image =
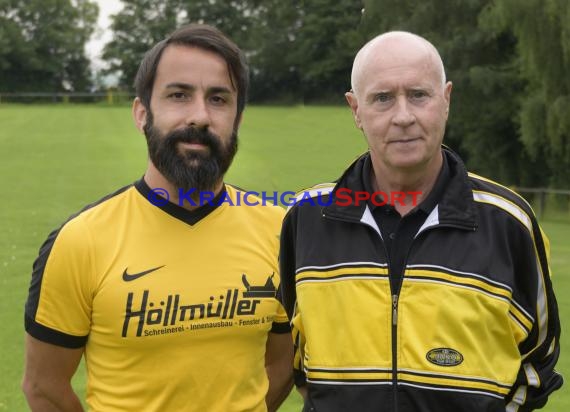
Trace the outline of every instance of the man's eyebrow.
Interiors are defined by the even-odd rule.
[[[208,88],[208,92],[212,94],[231,94],[233,90],[230,89],[226,87],[220,86],[216,86],[218,87],[214,87]]]
[[[164,87],[168,89],[170,88],[174,88],[179,89],[192,91],[196,89],[197,88],[193,85],[187,83],[177,82],[172,82],[174,83],[169,83]]]
[[[370,91],[363,96],[367,100],[371,100],[378,96],[379,95],[392,95],[393,91],[389,89],[376,89]]]
[[[179,89],[187,91],[194,91],[198,88],[191,84],[179,82],[174,82],[166,85],[166,89]],[[207,88],[207,92],[211,94],[220,94],[218,93],[226,94],[230,94],[233,92],[230,88],[222,86],[215,86]]]

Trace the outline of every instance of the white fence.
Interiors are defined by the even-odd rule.
[[[81,93],[51,93],[47,92],[13,93],[0,93],[0,104],[5,103],[79,103],[100,103],[113,104],[131,102],[134,97],[134,93],[114,91],[109,90],[105,92]]]

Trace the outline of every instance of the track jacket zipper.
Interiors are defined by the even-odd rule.
[[[394,290],[392,290],[392,282],[390,282],[392,310],[391,334],[392,362],[392,376],[393,398],[393,405],[392,412],[398,412],[398,373],[397,350],[398,338],[397,334],[398,330],[398,311],[399,297],[404,278],[404,274],[410,253],[413,247],[415,240],[421,235],[430,230],[437,228],[446,227],[467,230],[475,230],[475,227],[460,224],[446,223],[443,224],[439,223],[435,225],[425,227],[416,233],[413,238],[404,260],[402,268],[403,272],[399,275],[399,279],[395,285]],[[390,278],[392,265],[383,239],[379,228],[360,220],[332,214],[327,214],[323,211],[322,216],[329,219],[352,223],[362,224],[371,228],[379,235],[384,251],[388,268],[389,280]]]

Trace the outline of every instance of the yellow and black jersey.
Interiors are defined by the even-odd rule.
[[[288,212],[282,229],[280,258],[281,298],[292,321],[296,350],[295,358],[296,384],[308,386],[308,405],[316,411],[357,411],[439,412],[443,410],[469,412],[528,411],[542,406],[550,393],[562,386],[562,377],[553,370],[559,355],[559,317],[550,279],[548,259],[548,243],[527,203],[515,193],[493,182],[467,172],[458,156],[444,147],[444,157],[449,167],[450,179],[437,204],[415,235],[407,254],[400,290],[392,291],[390,281],[392,270],[379,228],[366,203],[340,206],[331,199],[341,187],[362,192],[363,166],[370,154],[365,154],[352,165],[335,185],[321,186],[316,190],[327,205],[322,208],[308,203],[295,205]]]
[[[213,202],[190,212],[172,203],[156,206],[149,201],[150,189],[142,179],[81,211],[52,233],[42,247],[35,263],[25,314],[26,331],[41,341],[72,348],[84,346],[88,377],[86,402],[92,411],[266,411],[265,398],[268,386],[265,368],[265,351],[268,332],[289,332],[287,316],[275,296],[279,281],[277,264],[278,236],[284,211],[276,206],[236,206],[240,191],[227,184],[220,195],[235,202]]]

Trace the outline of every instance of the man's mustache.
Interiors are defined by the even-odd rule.
[[[174,145],[178,143],[201,144],[211,148],[219,149],[220,144],[220,140],[218,136],[210,132],[206,129],[188,128],[176,130],[168,134],[165,139],[167,144]]]

